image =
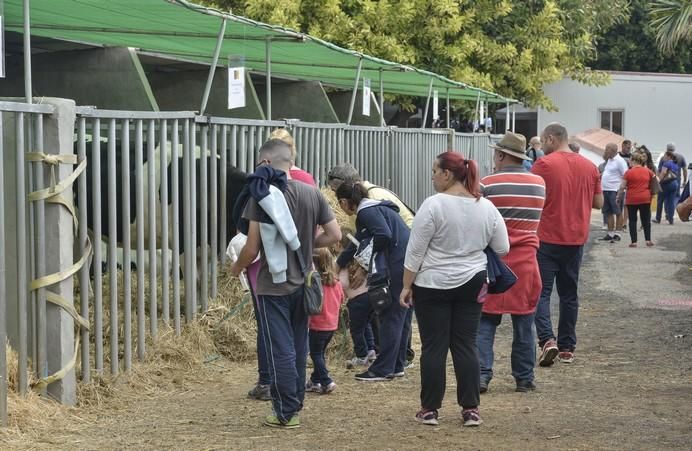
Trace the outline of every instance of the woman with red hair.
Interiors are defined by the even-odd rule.
[[[409,307],[414,305],[422,344],[421,364],[421,409],[416,415],[416,420],[424,424],[438,425],[438,410],[444,397],[447,351],[451,350],[457,382],[457,402],[462,407],[463,426],[478,426],[481,422],[478,408],[480,401],[480,370],[476,347],[476,338],[481,312],[479,296],[486,283],[487,258],[484,249],[489,246],[500,256],[509,252],[509,242],[505,223],[497,208],[488,200],[480,196],[478,170],[475,161],[464,159],[461,154],[449,151],[439,155],[433,163],[432,180],[436,194],[426,199],[417,211],[408,243],[404,266],[403,287],[400,297],[401,306]]]

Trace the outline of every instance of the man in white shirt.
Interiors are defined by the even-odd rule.
[[[603,214],[607,217],[608,229],[607,235],[599,240],[609,242],[620,241],[620,236],[623,226],[623,222],[621,218],[622,204],[617,202],[617,192],[622,181],[624,175],[628,168],[627,162],[618,153],[618,146],[614,143],[610,143],[606,145],[604,156],[606,160],[605,166],[601,177],[601,181],[604,199],[603,210]]]

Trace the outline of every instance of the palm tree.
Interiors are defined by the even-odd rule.
[[[655,32],[658,46],[663,52],[670,53],[680,42],[687,41],[692,41],[692,0],[655,0],[651,2],[649,9],[651,21],[651,25]]]

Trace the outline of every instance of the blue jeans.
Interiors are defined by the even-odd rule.
[[[398,299],[401,289],[390,291],[392,298],[392,302],[384,311],[379,314],[379,353],[377,358],[374,363],[370,366],[369,371],[378,376],[385,377],[400,372],[404,371],[406,359],[406,353],[410,324],[407,326],[406,318],[408,309],[405,309],[400,306]]]
[[[302,407],[305,394],[305,377],[308,348],[308,319],[303,306],[303,286],[293,293],[283,296],[259,296],[259,309],[262,320],[260,323],[267,346],[269,367],[273,380],[271,386],[272,403],[274,412],[281,422],[288,422]]]
[[[375,341],[370,321],[371,313],[371,309],[367,293],[365,293],[350,300],[347,305],[349,316],[349,326],[354,348],[354,352],[356,357],[362,358],[366,357],[368,350],[375,350]]]
[[[334,381],[330,378],[325,359],[325,351],[334,334],[334,331],[323,331],[309,330],[309,344],[310,356],[313,362],[313,371],[310,378],[313,384],[321,384],[323,388],[325,388]]]
[[[675,214],[675,208],[679,192],[679,180],[675,180],[662,184],[661,185],[662,191],[658,194],[656,219],[660,222],[661,218],[661,208],[665,209],[665,215],[668,222],[673,223]]]
[[[549,339],[555,339],[552,326],[550,311],[550,300],[554,282],[556,285],[559,297],[559,315],[557,344],[560,351],[574,351],[577,342],[576,331],[576,326],[578,315],[578,286],[579,272],[583,254],[583,245],[573,246],[552,244],[541,242],[538,251],[537,256],[542,282],[542,289],[536,312],[535,323],[540,347]]]
[[[532,329],[534,321],[534,313],[524,315],[511,315],[513,326],[513,336],[511,358],[512,374],[516,381],[534,381],[535,349],[534,334]],[[502,315],[482,313],[477,338],[477,343],[480,365],[481,380],[488,382],[492,379],[494,355],[493,349],[496,329],[501,323]]]

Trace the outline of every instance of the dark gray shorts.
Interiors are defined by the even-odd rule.
[[[617,215],[621,214],[622,210],[622,206],[618,206],[616,199],[617,195],[617,191],[603,191],[604,203],[602,209],[603,214],[610,215]]]

